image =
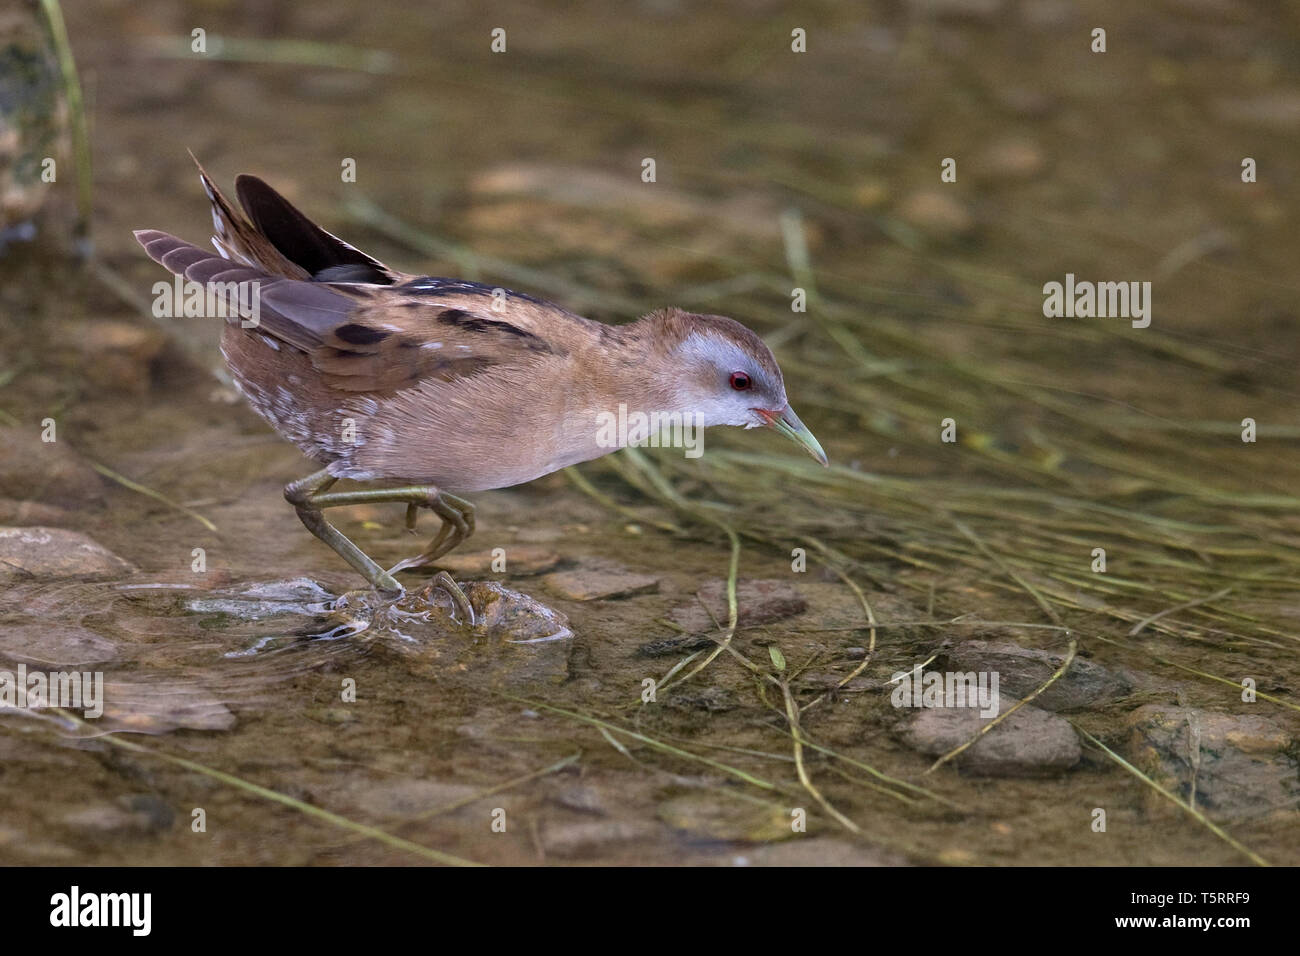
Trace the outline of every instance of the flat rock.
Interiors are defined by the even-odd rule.
[[[1027,704],[1007,717],[954,761],[962,771],[976,776],[1007,777],[1042,776],[1062,772],[1076,765],[1081,757],[1081,748],[1075,730],[1064,718]],[[997,716],[984,717],[977,707],[936,707],[917,709],[908,715],[897,732],[901,740],[914,749],[934,757],[943,755],[972,739],[982,727]],[[999,696],[998,715],[1017,702],[1010,697]]]
[[[712,841],[765,843],[783,840],[800,835],[794,830],[792,808],[768,803],[754,803],[737,798],[729,799],[711,792],[692,792],[668,799],[659,805],[658,816],[672,828],[698,840]]]
[[[606,803],[599,790],[590,786],[579,784],[574,784],[559,791],[553,798],[555,803],[570,810],[595,816],[605,816],[607,812]]]
[[[959,199],[944,190],[933,188],[926,188],[913,193],[902,200],[897,209],[898,217],[932,239],[943,241],[952,241],[970,236],[975,230],[976,223],[973,215]]]
[[[547,574],[542,580],[544,585],[555,594],[568,600],[583,601],[618,599],[656,591],[659,587],[659,577],[635,572],[611,565],[607,566],[587,567]]]
[[[1263,715],[1218,713],[1189,707],[1153,704],[1135,709],[1126,723],[1129,733],[1127,744],[1129,761],[1166,789],[1220,819],[1244,819],[1277,810],[1294,809],[1300,797],[1300,777],[1293,736],[1277,722]],[[1152,792],[1148,798],[1148,808],[1169,807],[1168,802]]]
[[[98,634],[76,625],[52,621],[48,623],[8,624],[0,630],[0,659],[40,666],[66,667],[101,663],[114,659],[117,655],[116,645]]]
[[[150,734],[162,734],[178,729],[217,731],[234,728],[236,717],[214,694],[197,684],[158,681],[143,683],[104,682],[103,716],[87,722],[91,732],[123,731]]]
[[[751,627],[790,617],[805,612],[808,607],[807,601],[790,583],[779,579],[738,580],[736,589],[738,618],[738,627]],[[725,580],[712,578],[701,585],[695,598],[672,611],[668,617],[687,632],[696,633],[711,631],[726,626],[729,617]]]
[[[0,583],[31,578],[112,578],[121,577],[135,570],[132,565],[80,532],[43,526],[25,527],[0,526]]]
[[[783,867],[874,867],[907,865],[907,859],[892,851],[862,845],[831,837],[806,837],[760,847],[745,856],[742,861],[745,865]]]
[[[80,366],[89,382],[99,389],[129,393],[139,396],[148,392],[151,382],[151,365],[161,354],[167,343],[165,335],[153,325],[137,322],[111,321],[102,318],[92,323],[78,323],[75,338],[70,337],[85,359]]]
[[[662,841],[665,836],[661,826],[648,821],[601,820],[597,821],[545,825],[541,831],[541,844],[546,854],[563,858],[591,856],[607,852],[616,846],[624,844]]]
[[[32,499],[48,503],[84,506],[87,501],[100,501],[103,496],[103,479],[64,441],[42,442],[40,427],[9,426],[0,428],[0,497],[22,500]]]
[[[1040,687],[1059,669],[1066,657],[1063,653],[1027,648],[1014,643],[970,640],[946,649],[940,657],[936,668],[950,671],[998,673],[1000,691],[1019,700]],[[1126,695],[1132,691],[1132,684],[1127,678],[1076,655],[1069,669],[1054,683],[1033,701],[1033,706],[1050,711],[1069,711],[1091,707]]]
[[[154,833],[167,829],[173,824],[174,813],[158,799],[142,796],[123,800],[121,806],[110,804],[97,804],[73,810],[62,817],[63,824],[87,835],[116,836],[136,836]]]
[[[500,573],[508,575],[524,576],[542,574],[552,570],[560,564],[562,559],[558,552],[541,546],[524,544],[503,548],[505,564],[504,571],[496,571],[500,565],[494,550],[465,553],[453,552],[438,559],[434,565],[438,568],[448,570],[455,577]]]
[[[14,498],[0,498],[0,524],[11,525],[56,525],[66,523],[75,523],[75,513],[67,509],[57,506],[29,500],[22,500]]]

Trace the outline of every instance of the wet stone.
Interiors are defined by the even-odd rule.
[[[235,715],[214,694],[197,684],[151,681],[143,683],[105,682],[103,690],[103,716],[87,722],[91,734],[124,731],[152,734],[163,734],[179,729],[222,731],[232,729],[236,723]]]
[[[122,799],[118,804],[98,804],[71,811],[61,818],[65,825],[89,835],[118,836],[146,835],[168,829],[174,821],[174,814],[168,806],[157,798],[149,795],[139,795]]]
[[[456,661],[492,681],[520,688],[559,683],[569,678],[568,661],[573,635],[567,616],[533,598],[490,581],[460,582],[460,586],[475,612],[476,624],[470,628],[457,618],[450,596],[442,588],[431,585],[419,592],[409,592],[400,602],[375,608],[359,607],[364,623],[354,629],[357,633],[370,628],[393,634],[398,640],[390,645],[411,656],[413,668],[436,679]],[[354,592],[341,598],[338,605],[354,598],[364,602],[373,600],[373,593]]]
[[[0,629],[0,659],[41,666],[75,666],[104,663],[117,657],[116,644],[93,632],[79,626],[52,621],[48,623],[9,623]]]
[[[1026,648],[1014,643],[972,640],[947,648],[939,658],[938,668],[957,672],[998,673],[1000,691],[1012,697],[1023,698],[1044,684],[1064,663],[1065,653]],[[1033,706],[1050,711],[1070,711],[1093,707],[1131,693],[1133,686],[1128,678],[1076,655],[1069,669],[1033,701]]]
[[[167,342],[165,335],[153,326],[136,323],[100,319],[93,323],[79,323],[71,339],[84,357],[79,366],[90,383],[100,389],[142,395],[148,392],[151,384],[151,364],[162,354]]]
[[[0,498],[0,524],[17,525],[55,525],[75,522],[79,520],[75,514],[69,510],[56,506],[29,500],[21,500],[13,498]]]
[[[503,548],[505,567],[500,573],[513,576],[526,576],[542,574],[552,570],[561,563],[561,556],[554,550],[534,545],[513,545]],[[496,573],[500,564],[493,550],[468,553],[453,552],[438,559],[436,563],[436,568],[448,570],[454,577],[492,574]]]
[[[38,427],[0,427],[0,497],[22,500],[33,499],[48,503],[84,507],[87,501],[97,502],[103,498],[103,480],[64,440],[43,441]]]
[[[1081,747],[1073,727],[1064,718],[1027,704],[1008,717],[954,760],[962,772],[977,776],[1016,777],[1051,775],[1073,768],[1081,759]],[[985,718],[978,707],[948,707],[920,708],[905,718],[897,733],[904,743],[916,750],[937,758],[974,738],[983,726],[1017,702],[1012,698],[1000,696],[997,714]]]
[[[573,811],[598,816],[604,816],[607,812],[606,806],[599,790],[594,787],[583,785],[573,785],[563,789],[556,794],[554,798],[555,803]]]
[[[807,600],[786,581],[775,579],[759,580],[738,580],[736,589],[738,616],[738,627],[751,627],[787,618],[805,612],[808,607]],[[696,633],[711,631],[726,626],[729,616],[725,580],[711,579],[703,584],[694,598],[671,612],[670,618],[687,632]]]
[[[659,825],[646,821],[619,821],[611,820],[545,825],[541,831],[541,844],[547,855],[563,858],[572,858],[594,856],[614,852],[616,845],[655,842],[661,842],[664,835]]]
[[[133,571],[134,567],[84,534],[64,529],[37,526],[33,527],[0,527],[0,583],[35,578],[62,578],[66,577],[109,578],[121,577]]]
[[[717,642],[710,636],[693,635],[649,642],[638,647],[635,653],[639,657],[656,657],[679,656],[715,646]]]
[[[712,793],[699,792],[673,797],[661,803],[657,811],[659,818],[673,828],[695,839],[706,841],[770,843],[801,835],[794,830],[791,808],[767,803],[753,803],[742,798],[727,799]]]
[[[682,686],[674,689],[664,697],[663,703],[667,706],[679,709],[699,710],[711,713],[724,712],[736,709],[739,706],[733,693],[724,688],[714,686],[702,688]]]
[[[975,230],[975,221],[971,212],[960,200],[944,191],[933,189],[924,189],[913,193],[903,199],[896,212],[901,219],[930,238],[941,241],[954,241],[971,235]]]
[[[659,587],[659,577],[635,572],[615,566],[609,566],[588,567],[548,574],[542,579],[545,586],[560,597],[570,600],[584,601],[618,599],[657,591]]]
[[[1042,173],[1047,165],[1046,157],[1041,147],[1033,140],[1013,138],[999,140],[992,143],[977,156],[975,163],[978,174],[989,179],[1009,182],[1033,179]]]
[[[1249,819],[1274,810],[1293,810],[1300,799],[1300,767],[1295,756],[1295,739],[1279,724],[1266,716],[1224,714],[1188,707],[1153,704],[1138,708],[1128,719],[1128,757],[1133,764],[1166,789],[1218,819]],[[1155,793],[1147,793],[1148,810],[1169,809],[1169,802]]]
[[[800,839],[757,848],[743,857],[743,865],[794,867],[873,867],[906,865],[906,859],[891,851],[861,845],[830,837],[805,837]]]

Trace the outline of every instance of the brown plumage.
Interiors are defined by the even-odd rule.
[[[258,294],[258,325],[247,329],[238,317],[227,319],[221,346],[235,379],[257,413],[326,469],[297,501],[300,515],[337,478],[398,480],[436,486],[445,493],[511,486],[615,450],[598,436],[598,418],[623,406],[632,411],[696,414],[701,424],[770,425],[793,438],[824,462],[820,447],[789,408],[777,361],[756,334],[730,318],[665,309],[615,328],[530,296],[462,280],[401,274],[318,227],[264,182],[247,174],[236,181],[241,211],[230,204],[200,167],[200,179],[212,205],[215,255],[158,230],[140,230],[135,235],[150,256],[176,274],[219,291],[228,283],[254,283]]]

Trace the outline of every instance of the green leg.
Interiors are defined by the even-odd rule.
[[[285,498],[292,503],[305,526],[340,555],[376,589],[383,592],[401,594],[404,590],[393,576],[396,571],[409,567],[418,567],[444,554],[465,540],[474,531],[474,508],[461,498],[440,492],[433,486],[413,486],[390,489],[367,489],[345,492],[328,492],[337,480],[325,469],[285,486]],[[443,527],[425,552],[416,558],[399,563],[390,571],[385,571],[325,519],[322,510],[332,507],[405,501],[408,505],[406,526],[413,531],[418,507],[428,507],[443,519]],[[434,577],[434,582],[446,590],[462,615],[472,625],[474,621],[473,609],[459,586],[445,572]]]

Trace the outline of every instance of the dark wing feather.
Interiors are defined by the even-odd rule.
[[[318,226],[261,179],[250,175],[240,175],[236,181],[237,195],[252,224],[278,251],[313,277],[319,279],[377,284],[393,284],[398,276],[383,264]]]
[[[257,283],[260,325],[246,331],[270,336],[307,354],[325,385],[347,392],[385,394],[408,388],[426,379],[446,381],[467,377],[499,364],[517,364],[531,353],[543,350],[539,340],[492,313],[479,314],[416,298],[393,299],[382,287],[338,285],[272,276],[262,270],[227,260],[168,234],[150,229],[134,233],[149,256],[188,280],[203,283]],[[238,326],[237,301],[226,301],[228,321]]]

